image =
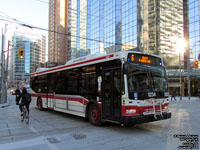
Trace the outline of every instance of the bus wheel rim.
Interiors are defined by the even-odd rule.
[[[93,121],[97,121],[99,116],[98,115],[98,111],[95,109],[94,108],[91,112],[91,117]]]

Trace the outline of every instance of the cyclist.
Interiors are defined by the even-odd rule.
[[[21,112],[21,115],[23,115],[23,107],[24,105],[27,109],[29,115],[29,106],[31,102],[31,96],[28,92],[27,94],[27,91],[25,87],[23,87],[22,92],[19,97],[19,102],[21,98],[21,103],[19,104],[19,108]]]

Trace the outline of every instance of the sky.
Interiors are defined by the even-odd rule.
[[[18,20],[19,21],[35,26],[43,28],[48,29],[48,6],[49,8],[48,2],[50,1],[46,0],[0,0],[0,19],[4,18],[2,16],[8,15],[8,16]],[[0,20],[0,27],[4,26],[5,22],[2,22],[2,20]],[[4,19],[6,19],[5,17]]]

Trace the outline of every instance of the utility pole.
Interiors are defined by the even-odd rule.
[[[188,99],[190,100],[191,95],[190,88],[190,76],[189,72],[190,66],[190,60],[189,62],[190,56],[190,48],[189,50],[189,54],[187,60],[187,75],[188,85],[187,83],[188,87]]]
[[[5,42],[4,37],[5,39],[3,32],[3,28],[2,31],[2,44],[1,59],[1,102],[2,104],[5,103],[5,90],[4,86],[5,88],[4,83],[4,63],[3,65],[4,61],[4,45],[5,47],[4,43],[5,45],[4,40]]]
[[[5,31],[4,33],[2,28],[2,45],[1,60],[1,102],[2,104],[7,102],[7,92],[6,88],[5,75],[5,66],[4,68],[5,63],[4,58],[5,46],[6,36],[7,28],[7,24],[5,24]]]

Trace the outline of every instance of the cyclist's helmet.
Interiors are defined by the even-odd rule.
[[[23,87],[22,90],[23,94],[25,92],[27,92],[26,87]]]

